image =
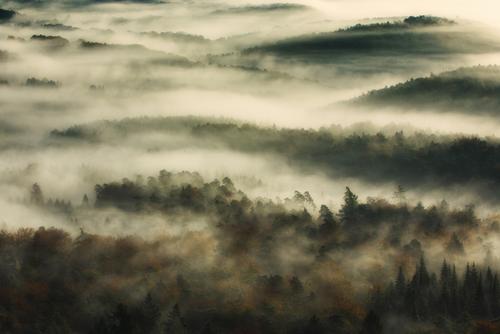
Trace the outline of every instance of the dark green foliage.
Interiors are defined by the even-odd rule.
[[[111,48],[111,46],[109,44],[96,42],[90,41],[80,40],[80,46],[81,48],[96,49]]]
[[[1,9],[0,7],[0,23],[3,22],[11,20],[17,13],[15,11],[11,10]]]
[[[261,14],[277,12],[288,12],[299,11],[304,10],[309,8],[303,5],[298,4],[286,3],[270,3],[272,4],[258,5],[253,5],[237,7],[231,7],[214,11],[212,14],[220,15],[225,14]]]
[[[45,49],[49,51],[56,51],[67,46],[70,42],[68,40],[60,36],[54,36],[44,35],[38,34],[40,35],[34,35],[29,39],[32,41],[36,42]]]
[[[46,79],[28,78],[26,81],[26,86],[31,87],[51,88],[55,88],[59,87],[59,83],[55,81]]]
[[[319,213],[319,221],[320,225],[319,229],[319,233],[328,235],[334,233],[337,229],[338,228],[336,220],[333,213],[331,211],[326,205],[321,205]]]
[[[500,182],[500,175],[497,161],[500,161],[500,145],[494,141],[489,141],[475,137],[440,137],[418,133],[407,137],[403,132],[397,132],[392,135],[357,133],[346,134],[336,133],[336,129],[323,128],[319,130],[263,128],[248,124],[240,125],[228,122],[215,122],[204,119],[188,118],[143,118],[139,119],[128,119],[118,122],[106,122],[72,127],[62,131],[54,130],[51,134],[54,139],[75,139],[79,142],[99,142],[116,143],[131,135],[154,131],[169,134],[190,134],[197,146],[210,148],[223,146],[238,151],[253,153],[273,153],[285,158],[299,168],[323,170],[335,177],[343,176],[356,177],[371,181],[390,181],[397,182],[404,188],[429,184],[444,186],[455,184],[475,182],[484,186],[488,191],[481,193],[485,198],[498,195],[494,190]]]
[[[141,211],[147,208],[155,210],[159,209],[164,210],[188,209],[201,212],[208,211],[210,204],[218,198],[222,198],[241,197],[235,191],[234,187],[229,179],[224,179],[222,183],[215,181],[209,184],[204,184],[200,175],[196,173],[184,173],[172,174],[162,170],[157,178],[151,177],[147,179],[147,183],[135,182],[125,179],[120,183],[114,183],[99,185],[95,186],[96,196],[95,206],[100,207],[113,206],[128,211]]]
[[[165,333],[179,334],[188,333],[187,327],[183,318],[182,318],[178,304],[175,304],[172,310],[168,315],[168,316],[167,320],[165,324]]]
[[[92,50],[115,50],[130,51],[147,50],[144,46],[137,44],[129,44],[125,45],[117,44],[110,44],[80,39],[78,42],[81,49]]]
[[[357,195],[354,194],[349,187],[346,187],[346,190],[344,194],[344,203],[340,211],[341,222],[344,224],[350,224],[355,223],[357,219],[358,207],[359,204]]]
[[[480,66],[471,68],[463,68],[453,71],[422,78],[412,79],[406,82],[382,89],[372,91],[361,97],[349,102],[353,105],[365,105],[383,107],[401,107],[412,110],[438,110],[459,112],[471,114],[489,114],[497,116],[500,109],[500,68],[496,66]]]
[[[201,35],[195,35],[182,32],[161,32],[151,31],[143,34],[151,37],[160,38],[166,40],[172,41],[178,43],[199,43],[203,44],[210,43],[210,40]]]
[[[455,267],[444,261],[441,267],[438,281],[434,279],[435,275],[428,272],[425,266],[423,259],[418,266],[411,280],[403,285],[404,276],[400,268],[396,281],[395,288],[388,287],[384,297],[378,295],[377,300],[380,311],[386,314],[394,313],[407,316],[420,321],[435,321],[441,318],[447,318],[456,321],[460,321],[467,317],[472,317],[476,319],[491,319],[496,317],[500,312],[498,305],[500,297],[498,293],[498,282],[497,275],[490,268],[480,269],[474,264],[467,264],[462,276],[458,277]]]
[[[358,25],[334,32],[320,33],[295,37],[279,41],[274,43],[245,50],[245,54],[262,53],[269,53],[282,57],[299,59],[306,62],[316,62],[320,60],[326,62],[332,62],[341,64],[338,57],[347,56],[360,56],[364,57],[375,56],[382,56],[389,57],[411,55],[427,56],[432,55],[444,55],[456,53],[476,53],[488,50],[498,49],[499,45],[484,38],[477,38],[477,34],[465,31],[447,30],[437,30],[431,31],[414,28],[453,25],[453,21],[442,18],[427,16],[409,17],[402,21],[382,23],[367,25]],[[346,57],[341,60],[346,61]]]
[[[425,26],[446,25],[452,25],[457,23],[455,21],[440,17],[422,15],[420,16],[410,16],[404,19],[404,23],[409,25],[412,26]]]
[[[447,246],[447,250],[450,254],[454,254],[463,255],[464,253],[464,248],[463,244],[459,239],[456,233],[453,233],[452,237],[451,237],[450,241]]]
[[[367,315],[363,322],[362,328],[360,332],[360,334],[382,334],[382,325],[380,319],[374,311],[370,311]]]
[[[74,27],[65,25],[60,23],[55,23],[50,22],[46,23],[42,23],[41,26],[46,29],[56,30],[61,31],[73,31],[79,29]]]
[[[393,204],[378,198],[363,202],[347,187],[341,211],[335,212],[324,205],[310,215],[314,201],[310,194],[297,192],[291,198],[276,202],[265,199],[251,200],[228,178],[207,182],[197,173],[161,171],[158,176],[96,185],[96,209],[84,200],[81,207],[74,208],[65,200],[43,200],[39,186],[33,185],[31,197],[38,210],[69,206],[65,214],[75,223],[79,217],[109,212],[110,207],[144,218],[144,230],[149,214],[169,220],[181,216],[188,220],[202,217],[208,226],[201,232],[192,231],[180,237],[164,236],[148,241],[133,237],[105,237],[82,232],[76,238],[59,229],[22,229],[14,233],[0,232],[0,293],[2,297],[0,327],[3,331],[32,332],[36,327],[46,332],[53,325],[65,332],[120,333],[183,333],[200,332],[231,333],[243,331],[273,333],[285,330],[291,333],[379,333],[382,321],[370,312],[363,322],[352,309],[359,308],[344,284],[339,289],[330,278],[324,280],[314,273],[340,255],[344,256],[354,249],[364,250],[389,238],[397,240],[411,231],[417,237],[437,241],[457,231],[472,233],[479,229],[473,209],[453,210],[441,204],[440,208]],[[394,285],[374,300],[381,315],[396,310],[422,321],[432,316],[435,305],[458,317],[465,304],[472,317],[481,318],[498,310],[498,285],[496,273],[469,268],[462,283],[457,277],[455,269],[444,262],[439,278],[428,270],[422,257],[415,273],[408,282],[401,268]],[[214,250],[215,264],[197,268],[206,255],[199,253],[195,256],[171,254],[180,242],[188,248],[204,247],[203,237],[208,234],[217,246]],[[309,262],[303,262],[293,270],[276,273],[283,255],[283,243],[288,243]],[[388,252],[417,260],[420,253],[413,254],[397,241],[385,245]],[[438,232],[431,228],[434,219],[442,226]],[[416,239],[409,245],[422,251],[420,244]],[[243,294],[227,286],[242,286]],[[223,263],[235,263],[229,272]]]
[[[251,201],[242,191],[237,190],[232,181],[226,177],[222,181],[216,180],[206,183],[199,174],[186,172],[176,173],[161,171],[157,177],[150,177],[145,181],[141,176],[135,182],[125,178],[120,182],[106,183],[95,187],[96,195],[95,208],[113,207],[130,212],[161,212],[169,214],[185,211],[210,217],[219,223],[226,225],[234,224],[243,230],[273,220],[276,228],[289,224],[307,227],[310,237],[331,240],[343,234],[350,242],[361,242],[372,239],[377,233],[369,230],[383,224],[395,224],[391,234],[393,238],[403,232],[400,225],[411,220],[417,230],[425,235],[440,236],[447,233],[448,229],[455,227],[470,229],[477,227],[478,223],[473,207],[469,206],[460,210],[439,209],[435,206],[424,208],[418,205],[416,207],[393,205],[381,199],[372,199],[366,203],[360,203],[356,195],[347,187],[344,196],[344,202],[337,215],[341,224],[337,224],[336,215],[327,206],[321,205],[318,214],[318,223],[312,228],[312,217],[307,210],[314,201],[306,191],[307,197],[297,191],[292,199],[285,199],[285,204],[293,209],[290,213],[285,205],[266,200]],[[461,245],[456,235],[452,234],[452,247],[447,247],[450,252],[456,252],[457,242]],[[399,230],[395,228],[399,224]]]
[[[444,18],[431,16],[410,16],[401,21],[395,21],[391,22],[389,21],[381,23],[365,24],[358,24],[344,29],[340,29],[339,32],[372,32],[388,30],[398,30],[415,28],[420,27],[453,25],[457,23],[449,19]]]

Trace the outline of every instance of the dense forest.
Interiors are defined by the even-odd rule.
[[[464,68],[424,78],[410,79],[409,81],[379,90],[370,91],[365,95],[350,102],[351,104],[359,106],[365,105],[379,107],[401,107],[406,109],[429,110],[437,109],[445,111],[465,113],[476,115],[481,114],[489,114],[496,117],[500,109],[499,93],[500,89],[500,68],[496,66],[480,66],[471,68]]]
[[[359,24],[336,31],[301,36],[279,41],[269,45],[260,46],[246,50],[247,53],[260,52],[274,53],[286,57],[294,57],[311,56],[310,62],[316,57],[320,57],[349,55],[353,56],[361,54],[365,56],[370,55],[388,56],[397,55],[401,56],[410,55],[415,53],[424,55],[429,54],[472,53],[491,48],[499,48],[493,44],[485,37],[472,36],[459,30],[440,30],[432,31],[420,29],[426,27],[453,26],[454,22],[444,18],[424,16],[414,17],[409,16],[402,21],[369,24],[367,25]]]
[[[2,257],[2,330],[24,332],[164,333],[203,332],[229,333],[240,332],[281,332],[302,333],[367,331],[373,324],[373,315],[363,311],[363,303],[372,299],[379,317],[396,312],[423,320],[436,313],[422,303],[432,303],[437,309],[445,297],[438,293],[449,284],[450,296],[455,293],[458,305],[441,315],[457,325],[463,320],[459,315],[466,311],[470,316],[469,325],[474,326],[473,320],[497,316],[498,298],[488,292],[497,288],[498,279],[489,268],[484,274],[467,264],[465,284],[458,280],[455,268],[444,263],[440,281],[428,273],[422,258],[425,252],[421,242],[428,245],[446,243],[439,252],[462,262],[476,241],[463,242],[471,235],[499,234],[498,222],[481,222],[472,208],[452,209],[444,202],[432,207],[413,206],[406,203],[404,188],[398,187],[392,200],[376,199],[361,202],[351,189],[347,187],[338,212],[315,202],[308,192],[296,192],[292,197],[277,201],[261,198],[251,200],[227,178],[207,182],[197,173],[160,171],[159,176],[95,185],[95,203],[85,195],[81,204],[74,206],[62,200],[47,199],[40,185],[35,184],[23,204],[66,217],[71,224],[83,224],[89,216],[103,214],[105,224],[110,224],[111,208],[145,216],[159,214],[167,218],[182,215],[184,220],[204,219],[209,226],[202,230],[191,230],[182,235],[165,235],[149,241],[134,236],[116,237],[89,234],[83,228],[76,238],[56,228],[20,229],[15,232],[2,231],[0,246]],[[418,265],[418,272],[408,283],[401,268],[395,285],[371,298],[368,291],[357,290],[353,299],[349,295],[353,282],[345,266],[355,266],[362,258],[338,260],[347,252],[376,247],[380,242],[384,245],[383,257],[396,257],[401,266]],[[476,312],[474,301],[484,279],[484,285],[481,314]],[[327,267],[346,270],[345,274],[331,276],[322,274]],[[283,249],[294,247],[295,259],[286,259]],[[405,308],[397,307],[399,293],[404,297]],[[367,273],[356,280],[370,280],[371,274]],[[396,269],[389,263],[390,273]]]
[[[500,334],[500,205],[499,33],[498,6],[491,1],[373,0],[326,1],[210,0],[174,1],[148,0],[2,0],[0,8],[0,333],[13,334],[428,334]]]
[[[345,32],[370,32],[382,30],[389,30],[393,29],[397,30],[406,29],[411,29],[417,27],[442,26],[453,25],[457,22],[445,18],[429,16],[421,16],[412,16],[408,17],[401,21],[397,21],[391,22],[389,21],[381,23],[365,24],[356,24],[356,25],[341,29],[338,31]]]
[[[354,176],[376,182],[387,180],[394,180],[406,186],[413,186],[429,183],[439,183],[445,185],[477,183],[485,187],[484,197],[496,196],[496,188],[499,182],[498,163],[500,159],[500,146],[496,140],[490,141],[475,137],[453,137],[430,135],[423,133],[413,133],[406,136],[403,130],[392,133],[365,133],[362,129],[351,133],[335,127],[326,127],[319,130],[264,128],[249,124],[236,124],[229,121],[216,121],[208,119],[186,118],[144,118],[123,120],[118,122],[105,122],[71,127],[65,130],[54,130],[50,133],[55,145],[82,143],[118,143],[128,136],[135,135],[144,131],[168,134],[177,133],[188,133],[198,146],[222,146],[239,151],[257,153],[266,152],[281,156],[299,167],[311,170],[319,169],[336,176]],[[160,145],[149,149],[162,149]]]
[[[499,281],[497,272],[488,267],[482,268],[473,263],[467,263],[463,273],[457,273],[456,265],[448,264],[445,259],[440,269],[437,273],[430,272],[427,268],[423,257],[412,275],[407,280],[403,268],[399,268],[397,276],[384,290],[377,290],[374,294],[372,301],[372,306],[381,316],[397,314],[418,321],[432,321],[439,324],[447,331],[452,331],[461,328],[466,331],[474,330],[474,319],[481,319],[476,324],[478,331],[486,333],[498,333],[498,320],[500,298],[498,288]],[[491,323],[487,320],[496,319]]]

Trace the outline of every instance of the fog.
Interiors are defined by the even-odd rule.
[[[449,321],[449,333],[481,332],[483,326],[500,315],[500,299],[495,282],[500,263],[494,252],[499,245],[500,73],[500,35],[496,12],[500,7],[492,0],[465,1],[323,0],[277,2],[263,1],[16,1],[0,1],[0,246],[2,294],[6,302],[0,305],[0,331],[8,333],[259,333],[391,333],[400,321],[406,323],[405,334],[426,328],[439,333]],[[458,273],[453,280],[444,274],[452,269],[442,264],[445,259]],[[460,292],[459,303],[447,298]],[[35,311],[42,305],[50,305],[47,311]],[[62,286],[59,296],[53,286]]]

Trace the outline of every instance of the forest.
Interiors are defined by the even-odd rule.
[[[404,83],[378,90],[370,91],[365,95],[348,102],[354,105],[367,105],[387,108],[396,106],[406,109],[428,110],[435,109],[451,112],[457,112],[475,114],[488,114],[497,118],[500,103],[498,99],[500,88],[498,80],[498,74],[500,70],[497,66],[481,66],[470,68],[464,68],[428,77],[412,79]]]
[[[439,279],[427,271],[424,260],[426,252],[422,244],[444,244],[439,253],[463,262],[475,241],[464,242],[473,235],[497,235],[500,231],[498,222],[480,221],[473,207],[452,210],[445,201],[429,207],[407,205],[403,187],[397,187],[393,199],[372,198],[363,203],[347,186],[338,211],[316,202],[307,191],[278,201],[261,198],[252,201],[227,178],[206,182],[199,174],[186,172],[173,173],[163,170],[156,176],[95,185],[95,203],[85,194],[81,203],[73,205],[63,199],[48,198],[40,185],[34,184],[21,204],[64,217],[78,226],[91,216],[102,214],[103,224],[112,224],[112,209],[145,216],[160,214],[167,219],[182,216],[184,220],[204,219],[207,226],[204,230],[190,230],[183,235],[165,235],[147,241],[137,236],[101,236],[89,233],[80,227],[79,236],[72,236],[62,229],[41,227],[37,229],[23,228],[13,232],[2,231],[1,236],[3,316],[1,323],[3,331],[30,332],[92,332],[99,333],[214,332],[218,333],[283,331],[297,333],[372,331],[374,323],[380,325],[384,316],[397,314],[425,321],[436,315],[431,307],[438,309],[451,325],[459,326],[467,313],[468,326],[474,326],[474,321],[498,314],[498,276],[489,268],[484,271],[468,264],[463,281],[456,268],[444,262]],[[395,282],[379,282],[390,284],[370,298],[370,291],[357,291],[351,300],[352,281],[344,275],[321,275],[323,270],[355,265],[360,259],[334,260],[356,249],[369,249],[383,243],[383,257],[396,257],[400,267]],[[417,265],[417,273],[407,281],[402,268]],[[371,305],[379,314],[363,314],[363,303]],[[286,247],[294,247],[295,260],[282,253]],[[369,280],[372,274],[366,273],[358,280]],[[497,264],[490,256],[484,263]],[[396,268],[389,264],[388,271],[396,273]]]
[[[406,136],[404,131],[371,133],[365,129],[354,130],[325,127],[318,130],[306,129],[264,128],[249,124],[240,124],[229,121],[191,118],[155,118],[129,119],[116,122],[102,122],[70,127],[64,130],[53,130],[50,137],[55,140],[52,145],[72,145],[80,143],[102,144],[107,143],[116,144],[129,136],[137,135],[145,131],[165,134],[188,133],[197,147],[204,146],[212,147],[221,145],[233,150],[254,153],[268,152],[273,155],[279,155],[288,160],[299,168],[314,170],[321,169],[334,176],[352,176],[374,181],[394,180],[408,187],[420,186],[427,183],[451,186],[455,184],[481,184],[485,198],[495,195],[499,180],[500,147],[498,141],[466,136],[437,136],[415,131]],[[148,148],[162,150],[161,146]]]
[[[497,4],[491,1],[377,0],[202,0],[180,1],[142,0],[1,0],[0,5],[0,334],[500,334],[500,117],[500,39]]]

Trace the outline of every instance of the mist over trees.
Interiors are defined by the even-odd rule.
[[[181,235],[164,235],[148,241],[137,236],[107,237],[87,233],[83,227],[77,237],[55,228],[24,229],[1,233],[0,252],[5,261],[2,267],[4,317],[0,324],[5,331],[30,331],[38,328],[44,331],[137,332],[163,333],[173,326],[181,327],[173,331],[198,332],[209,326],[215,332],[255,331],[273,332],[278,331],[307,332],[318,326],[322,331],[348,333],[382,327],[379,317],[396,309],[403,314],[425,320],[434,313],[427,303],[440,307],[442,303],[453,303],[440,289],[450,289],[449,296],[457,298],[453,321],[461,322],[459,315],[470,307],[478,307],[470,315],[479,319],[496,313],[498,298],[496,293],[497,277],[490,268],[483,273],[467,263],[464,283],[458,280],[455,268],[443,263],[439,282],[425,267],[421,242],[439,244],[446,238],[461,245],[463,254],[449,247],[443,250],[448,256],[464,259],[468,248],[461,242],[484,228],[471,207],[451,211],[445,203],[426,208],[421,205],[411,206],[403,202],[394,205],[383,199],[370,199],[364,203],[348,186],[337,213],[325,205],[318,206],[308,192],[297,192],[291,197],[277,202],[262,198],[251,200],[227,178],[207,182],[197,173],[161,171],[157,176],[95,185],[95,202],[91,205],[85,194],[81,205],[56,214],[68,215],[70,224],[84,224],[84,216],[112,208],[146,216],[160,213],[166,216],[203,217],[209,225],[207,229],[188,231]],[[351,300],[347,294],[353,287],[348,277],[326,277],[322,274],[324,266],[355,266],[360,259],[335,261],[344,252],[375,247],[381,241],[384,245],[384,256],[398,258],[404,266],[417,265],[417,273],[407,281],[401,267],[395,285],[388,281],[387,292],[379,293],[372,299],[378,315],[362,312],[362,304],[371,298],[360,296]],[[40,185],[33,184],[27,205],[53,211],[54,200],[46,200]],[[293,247],[300,261],[281,259],[282,247]],[[181,244],[188,248],[182,251],[169,245]],[[208,252],[209,258],[199,258],[201,252]],[[498,234],[498,229],[490,228],[488,232]],[[228,286],[239,287],[239,294],[234,290]],[[405,303],[403,308],[396,307],[397,303]],[[45,304],[43,314],[37,310]]]
[[[249,124],[237,124],[206,119],[182,118],[148,119],[144,118],[69,127],[64,130],[53,130],[50,136],[58,141],[63,138],[69,140],[68,144],[83,143],[117,143],[127,136],[145,131],[154,131],[160,133],[188,133],[198,146],[222,145],[234,150],[254,153],[267,152],[279,155],[306,169],[319,169],[336,176],[352,176],[374,181],[394,180],[402,184],[414,187],[428,183],[448,185],[475,183],[484,185],[487,192],[483,195],[496,197],[494,189],[499,182],[497,161],[500,161],[500,148],[497,142],[473,137],[452,137],[429,135],[422,133],[406,135],[403,130],[390,134],[379,133],[373,134],[362,132],[344,133],[334,128],[323,128],[319,130],[264,128]]]
[[[499,107],[498,94],[500,90],[500,70],[498,66],[481,66],[470,68],[464,68],[424,78],[411,79],[404,83],[378,90],[372,91],[350,102],[354,105],[367,105],[377,107],[399,107],[407,109],[427,110],[438,109],[450,112],[470,113],[475,115],[482,114],[489,114],[497,118]]]
[[[400,4],[393,0],[310,1],[300,0],[292,2],[234,1],[4,0],[0,10],[0,333],[197,334],[414,334],[418,333],[483,334],[500,333],[499,249],[500,231],[500,122],[498,115],[500,34],[495,14],[500,7],[487,0],[471,2],[412,0]]]

